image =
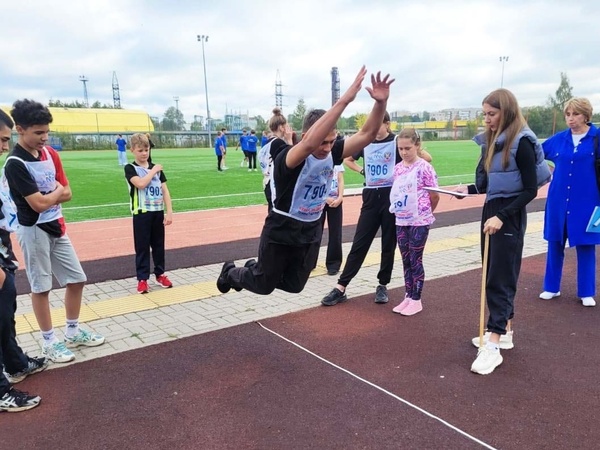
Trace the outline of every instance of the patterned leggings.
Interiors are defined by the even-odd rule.
[[[397,241],[402,258],[404,273],[406,295],[414,300],[420,300],[425,277],[422,258],[429,231],[429,226],[396,226]]]

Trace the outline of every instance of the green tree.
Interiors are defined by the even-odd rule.
[[[163,119],[161,125],[162,130],[167,131],[180,131],[184,129],[185,122],[181,111],[172,106],[165,111]]]
[[[355,115],[355,128],[358,130],[362,128],[366,121],[368,116],[366,115],[368,114],[360,113]]]
[[[562,114],[565,105],[567,101],[573,98],[573,89],[569,81],[568,77],[566,73],[560,72],[561,80],[558,88],[555,93],[555,97],[549,96],[548,102],[551,106]]]
[[[307,111],[307,108],[303,97],[300,97],[297,105],[293,113],[288,117],[288,121],[294,130],[301,130],[302,128],[303,121]]]
[[[257,115],[254,119],[256,120],[256,130],[257,134],[263,132],[261,131],[266,130],[268,129],[268,125],[266,121],[261,115]]]
[[[346,130],[350,129],[349,124],[349,120],[348,118],[340,117],[340,118],[337,123],[336,128],[339,130]]]
[[[194,120],[190,125],[190,130],[193,131],[200,131],[204,130],[204,127],[201,122],[195,119]]]
[[[549,106],[534,106],[523,109],[523,114],[530,128],[538,137],[543,138],[551,136],[553,133],[554,115],[558,116],[555,109]]]
[[[425,121],[429,121],[430,119],[430,113],[427,111],[423,111],[422,116],[422,120]]]
[[[468,122],[467,120],[465,133],[466,134],[462,137],[466,139],[470,139],[472,138],[477,134],[478,130],[478,121],[476,120],[469,120]]]

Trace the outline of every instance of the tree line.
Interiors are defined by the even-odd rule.
[[[566,73],[560,73],[560,83],[554,95],[549,95],[546,104],[542,106],[523,107],[523,113],[531,129],[540,137],[547,137],[566,128],[563,112],[564,104],[573,97],[573,89]],[[188,129],[192,131],[202,131],[206,129],[205,125],[195,119],[187,128],[183,113],[178,109],[172,106],[164,112],[162,119],[157,117],[151,117],[155,130],[160,131],[182,131]],[[300,97],[293,112],[287,116],[288,121],[294,130],[301,130],[303,119],[308,109],[304,99]],[[348,117],[341,117],[336,125],[339,130],[357,130],[363,125],[367,117],[365,113],[358,113]],[[395,118],[398,123],[429,121],[431,116],[427,110],[420,115],[414,114]],[[51,99],[48,105],[52,107],[85,108],[88,107],[80,101],[66,102]],[[466,133],[462,136],[469,138],[475,135],[482,124],[482,119],[478,118],[467,122]],[[256,122],[256,130],[258,134],[268,128],[267,120],[259,115],[253,118]],[[211,130],[218,130],[224,127],[229,128],[223,120],[217,119],[211,119]],[[114,106],[96,101],[89,107],[96,108],[114,109]],[[592,115],[592,122],[600,123],[600,112]],[[453,130],[453,120],[449,120],[446,125],[446,130]]]

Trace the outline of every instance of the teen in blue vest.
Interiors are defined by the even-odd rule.
[[[504,361],[499,349],[513,349],[513,330],[514,302],[520,270],[527,220],[526,205],[536,197],[538,186],[549,181],[550,173],[537,138],[527,126],[515,96],[507,89],[498,89],[486,96],[482,103],[486,131],[472,139],[482,147],[481,158],[477,167],[475,184],[458,188],[457,192],[473,194],[487,194],[482,213],[481,227],[482,250],[485,234],[489,234],[488,266],[482,269],[487,271],[486,297],[489,314],[483,347],[479,348],[478,354],[470,370],[483,376],[490,373]],[[472,344],[479,347],[479,338],[472,338]]]

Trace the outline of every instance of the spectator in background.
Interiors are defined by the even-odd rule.
[[[118,161],[120,166],[123,166],[127,164],[126,148],[127,142],[122,136],[123,135],[119,134],[115,142],[117,146],[118,156]]]
[[[261,143],[261,149],[269,140],[269,134],[267,130],[265,130],[262,132]]]
[[[227,144],[227,139],[226,135],[227,129],[225,128],[221,128],[221,135],[222,155],[222,164],[221,166],[223,170],[228,170],[228,168],[226,165]]]
[[[343,206],[344,184],[344,173],[345,169],[343,164],[334,165],[334,171],[332,180],[321,219],[323,228],[327,220],[328,232],[328,242],[325,263],[328,275],[334,276],[339,272],[343,258],[342,245]]]
[[[244,129],[242,131],[242,135],[240,136],[238,144],[236,146],[235,150],[237,151],[240,146],[241,146],[244,155],[244,159],[240,162],[240,167],[249,166],[248,144],[248,140],[249,136],[247,135],[247,131],[248,130]]]
[[[248,163],[249,161],[248,168],[248,172],[252,171],[257,171],[256,166],[256,161],[257,147],[258,139],[256,135],[255,130],[251,130],[250,134],[247,138],[247,147]]]
[[[217,136],[215,139],[215,143],[214,147],[215,149],[215,153],[217,157],[217,170],[220,172],[224,171],[223,166],[223,152],[222,135],[221,131],[217,131]]]
[[[577,255],[577,296],[581,299],[583,306],[591,307],[597,305],[594,298],[596,287],[596,245],[600,244],[600,233],[587,232],[586,228],[595,207],[600,205],[600,196],[596,182],[595,161],[598,156],[598,129],[590,122],[593,111],[591,103],[586,98],[573,98],[566,103],[564,109],[565,119],[569,128],[554,135],[542,144],[546,160],[553,161],[555,168],[549,189],[545,211],[544,230],[544,237],[548,242],[548,248],[543,290],[539,297],[545,301],[560,296],[560,290],[566,241],[569,240],[569,246],[575,246]]]
[[[268,212],[272,207],[272,195],[270,182],[272,174],[272,168],[273,162],[278,154],[289,145],[293,145],[292,135],[293,131],[289,126],[285,117],[279,108],[274,108],[272,117],[269,120],[268,124],[270,131],[268,141],[263,144],[258,155],[259,164],[263,175],[263,188],[268,205]]]

